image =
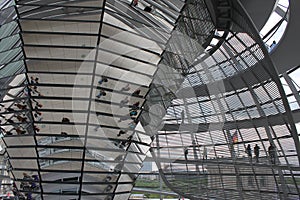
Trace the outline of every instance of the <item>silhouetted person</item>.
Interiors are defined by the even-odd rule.
[[[188,156],[188,148],[186,146],[184,150],[185,159],[187,160]]]
[[[246,152],[250,160],[251,162],[252,160],[252,151],[251,146],[249,143],[246,149]]]
[[[272,142],[268,148],[268,151],[270,158],[272,164],[275,164],[275,153],[276,155],[274,144],[273,146]]]
[[[254,148],[254,152],[256,159],[257,164],[259,161],[259,153],[260,147],[256,144]]]

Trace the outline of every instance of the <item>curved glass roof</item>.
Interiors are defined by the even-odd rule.
[[[269,51],[272,51],[275,46],[279,43],[285,32],[288,23],[289,17],[290,8],[289,7],[289,0],[279,0],[276,5],[273,11],[265,25],[260,32],[261,36],[266,44]]]
[[[232,199],[277,198],[286,199],[299,197],[298,180],[300,146],[297,131],[297,120],[292,117],[299,107],[298,87],[293,76],[295,69],[278,78],[263,42],[247,17],[239,2],[230,0],[209,2],[204,0],[187,1],[181,0],[167,1],[133,0],[87,0],[83,1],[53,0],[20,0],[16,1],[3,1],[0,5],[1,16],[0,21],[1,131],[9,160],[7,165],[14,182],[13,188],[16,194],[30,196],[34,199],[106,199],[128,199],[132,191],[143,191],[133,187],[139,174],[143,174],[142,166],[144,161],[157,163],[158,171],[149,174],[160,175],[165,184],[171,191],[161,191],[194,199]],[[279,3],[276,12],[288,11]],[[269,37],[274,34],[275,27],[264,36]],[[286,20],[286,15],[281,15],[282,19]]]

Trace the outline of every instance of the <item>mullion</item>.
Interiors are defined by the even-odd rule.
[[[99,23],[100,23],[98,33],[97,46],[94,60],[93,73],[91,81],[91,88],[89,98],[88,107],[88,111],[90,112],[91,108],[92,97],[93,93],[93,85],[95,80],[95,76],[96,72],[98,55],[99,51],[98,50],[100,42],[101,33],[103,25],[102,23],[104,20],[105,8],[106,4],[106,0],[103,0],[102,6],[101,15]],[[80,183],[79,190],[79,200],[81,200],[83,184],[83,178],[84,172],[85,160],[87,148],[87,142],[89,123],[90,117],[90,113],[89,113],[88,114],[86,118],[85,134],[84,141],[84,148],[82,156],[81,170],[80,174],[81,174],[79,179]]]
[[[28,57],[27,55],[27,59],[34,60],[39,60],[48,61],[46,60],[53,61],[60,61],[64,62],[62,61],[79,62],[93,62],[93,60],[74,59],[70,59],[54,58],[44,58],[32,57]],[[149,75],[149,74],[141,72],[126,68],[119,66],[117,66],[112,64],[104,63],[99,61],[95,61],[99,64],[102,64],[108,66],[114,67],[125,71],[129,71],[133,73],[138,73],[136,74],[144,75],[149,77],[153,77]]]

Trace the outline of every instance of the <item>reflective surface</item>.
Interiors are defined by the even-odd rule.
[[[146,157],[155,163],[166,186],[179,195],[192,199],[243,199],[265,198],[298,199],[299,141],[296,126],[297,118],[293,118],[290,106],[292,99],[287,96],[262,41],[238,1],[225,0],[212,2],[202,0],[190,1],[127,1],[97,0],[75,1],[38,1],[20,0],[15,2],[5,1],[1,4],[0,50],[1,74],[1,130],[9,161],[8,166],[19,196],[28,196],[34,199],[128,199]],[[288,75],[284,75],[285,84],[293,85]],[[294,87],[292,93],[299,91]]]

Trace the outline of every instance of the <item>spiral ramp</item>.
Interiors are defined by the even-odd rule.
[[[164,126],[160,129],[151,149],[154,159],[157,163],[164,180],[171,189],[187,198],[198,199],[299,199],[299,188],[297,184],[299,169],[299,140],[295,122],[299,121],[291,111],[278,76],[278,72],[272,61],[268,52],[246,10],[239,1],[212,1],[211,9],[216,17],[216,31],[222,32],[227,31],[227,35],[218,48],[213,51],[200,55],[187,75],[183,84],[183,89],[178,91],[177,96],[184,97],[173,100],[164,117]],[[254,156],[253,148],[257,143],[259,147],[259,157]],[[245,151],[249,144],[252,149],[252,157],[250,158]],[[269,148],[271,144],[276,147],[275,153],[270,152]],[[193,92],[184,92],[191,87]]]

